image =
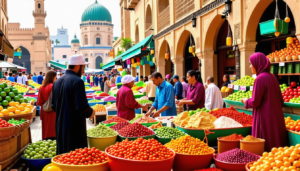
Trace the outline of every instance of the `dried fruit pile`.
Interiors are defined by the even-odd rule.
[[[126,121],[123,122],[120,122],[115,125],[110,127],[112,129],[116,131],[117,131],[130,124]]]
[[[221,153],[216,156],[216,159],[223,162],[233,163],[237,163],[244,164],[251,162],[256,161],[261,157],[257,155],[237,148],[235,149]]]
[[[241,113],[236,110],[232,107],[228,108],[225,108],[213,111],[212,111],[209,113],[217,118],[222,117],[220,116],[225,116],[233,119],[238,122],[244,126],[252,126],[252,116],[250,115],[244,114],[246,113]]]
[[[143,116],[145,117],[141,117],[134,121],[134,123],[151,123],[156,122],[158,121],[147,116]]]
[[[72,151],[69,153],[61,155],[58,157],[53,159],[54,162],[57,163],[71,165],[89,165],[98,164],[102,163],[107,162],[107,154],[103,152],[102,152],[94,147],[92,148],[77,149],[74,151]]]
[[[109,124],[115,122],[121,122],[128,121],[124,119],[117,116],[115,116],[113,117],[112,118],[108,120],[103,122],[105,124]]]
[[[194,138],[189,135],[186,136],[183,136],[175,140],[173,138],[170,143],[165,144],[165,146],[174,150],[175,152],[183,154],[198,155],[212,154],[216,151],[207,145],[207,144],[200,140],[196,138]]]
[[[239,135],[235,133],[234,134],[224,137],[218,138],[222,140],[234,141],[238,141],[244,138],[242,135]]]
[[[250,142],[259,142],[263,141],[263,140],[256,138],[250,135],[246,136],[243,140],[243,141]]]
[[[132,123],[134,124],[130,124],[117,131],[118,132],[120,136],[125,137],[140,137],[154,135],[155,133],[153,131],[146,127],[138,123]]]
[[[130,141],[127,139],[121,142],[122,143],[118,142],[116,144],[111,146],[107,149],[107,153],[114,156],[127,159],[136,160],[162,160],[170,158],[174,155],[173,151],[164,146],[156,140],[154,139],[150,139],[146,140],[142,138],[140,138],[133,141]]]
[[[117,133],[112,129],[105,126],[101,124],[100,124],[95,127],[91,128],[87,130],[87,136],[92,137],[108,137],[117,136]]]
[[[96,111],[94,112],[105,112],[106,110],[106,109],[104,105],[96,104],[97,105],[91,107]]]

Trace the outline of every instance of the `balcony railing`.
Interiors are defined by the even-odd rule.
[[[166,27],[170,25],[170,6],[166,7],[158,16],[158,31],[160,31]]]
[[[202,8],[207,5],[216,0],[201,0],[201,4]]]
[[[194,0],[175,0],[175,20],[177,21],[183,17],[184,16],[194,11],[195,7]]]

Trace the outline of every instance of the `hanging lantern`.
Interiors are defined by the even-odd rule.
[[[137,62],[140,62],[141,60],[140,56],[139,58],[138,56],[136,59]]]
[[[169,53],[165,53],[165,59],[168,60],[169,60],[170,56]]]
[[[124,77],[126,74],[127,74],[125,70],[120,74]]]
[[[286,44],[288,45],[293,44],[293,38],[292,37],[288,37],[286,40]]]
[[[151,49],[150,53],[151,51],[151,55],[154,55],[155,52],[154,49]]]
[[[191,46],[189,48],[189,53],[194,53],[194,48],[195,47]]]
[[[157,63],[156,62],[155,56],[152,60],[153,63]]]
[[[147,60],[148,62],[151,61],[151,55],[149,53],[147,56]]]
[[[128,66],[129,65],[131,64],[131,60],[129,58],[127,61]]]
[[[226,45],[228,46],[232,46],[232,38],[231,37],[227,37],[226,40]]]
[[[283,20],[287,23],[291,22],[290,21],[290,18],[288,17],[287,17]]]
[[[135,63],[134,58],[131,59],[131,60],[132,65],[133,64]]]
[[[144,58],[142,58],[140,64],[142,65],[146,64],[144,62]]]
[[[140,62],[135,63],[138,65],[140,65]]]
[[[154,64],[151,60],[149,63],[150,66],[154,66]]]
[[[280,34],[280,32],[276,32],[274,33],[277,38]]]

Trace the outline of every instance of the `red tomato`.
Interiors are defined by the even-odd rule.
[[[284,102],[289,102],[289,99],[285,99]]]
[[[289,88],[288,92],[292,92],[294,90],[290,89]]]
[[[291,99],[293,98],[293,95],[289,95],[288,98]]]
[[[293,92],[293,95],[297,95],[299,93],[297,92]]]
[[[297,92],[299,90],[297,89],[293,89],[294,92]]]
[[[295,130],[295,126],[291,126],[290,129],[291,130],[295,131],[293,130]]]
[[[288,89],[292,89],[291,85],[290,87],[289,85]]]
[[[296,87],[297,85],[298,84],[294,81],[293,82],[292,81],[290,85],[292,86],[290,87]]]
[[[300,131],[300,126],[296,126],[295,130],[298,132]]]
[[[287,99],[289,97],[287,96],[283,96],[283,99]]]
[[[294,92],[291,92],[288,94],[293,95],[294,95]]]
[[[294,95],[294,98],[298,98],[299,96],[298,95]]]

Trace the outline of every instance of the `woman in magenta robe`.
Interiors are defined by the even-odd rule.
[[[40,106],[41,106],[40,115],[40,119],[42,122],[42,140],[49,139],[55,140],[56,138],[56,132],[55,128],[56,122],[56,113],[53,111],[49,112],[45,112],[42,107],[43,105],[48,99],[52,91],[53,84],[56,80],[57,77],[55,76],[57,75],[55,71],[48,71],[44,81],[43,82],[42,86],[39,88],[39,92],[37,101],[37,105]]]
[[[270,152],[273,147],[282,147],[286,146],[286,139],[287,141],[286,132],[286,128],[282,109],[283,105],[283,100],[278,81],[274,75],[270,73],[270,63],[264,54],[260,53],[256,53],[250,56],[250,66],[252,73],[257,75],[254,85],[252,98],[248,99],[242,99],[242,102],[245,103],[245,108],[253,108],[252,136],[259,138],[265,139],[265,150]]]

